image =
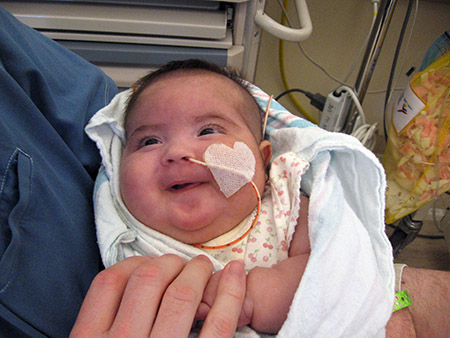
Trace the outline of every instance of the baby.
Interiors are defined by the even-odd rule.
[[[260,108],[242,80],[231,71],[200,60],[189,60],[170,63],[138,81],[128,103],[125,118],[126,142],[120,165],[120,193],[126,208],[142,224],[183,243],[195,246],[217,260],[225,262],[236,259],[243,260],[248,271],[246,296],[238,326],[249,325],[260,332],[277,333],[284,321],[308,260],[310,251],[307,221],[308,199],[300,194],[300,178],[308,165],[293,153],[287,153],[273,160],[268,173],[272,152],[270,141],[264,140]],[[211,277],[198,312],[198,319],[204,318],[213,301],[220,270]]]

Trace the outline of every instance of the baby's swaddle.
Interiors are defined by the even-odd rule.
[[[279,337],[384,337],[386,324],[391,315],[394,297],[394,275],[392,250],[384,231],[384,206],[385,178],[383,169],[374,155],[351,136],[324,131],[310,123],[289,113],[276,102],[272,102],[266,131],[273,148],[274,157],[291,150],[309,163],[309,170],[302,176],[302,188],[310,197],[309,220],[311,255],[286,321],[278,334]],[[102,166],[96,184],[94,200],[102,199],[102,203],[95,203],[95,212],[99,245],[105,266],[109,266],[131,255],[175,253],[186,259],[198,255],[198,249],[178,242],[147,227],[136,228],[136,221],[123,206],[118,188],[118,171],[124,143],[123,112],[129,91],[117,95],[111,103],[96,114],[85,129],[88,135],[96,142],[102,157]],[[250,87],[259,105],[265,110],[269,96],[254,85]],[[246,331],[249,336],[255,336],[254,332]],[[215,269],[223,268],[216,263]]]

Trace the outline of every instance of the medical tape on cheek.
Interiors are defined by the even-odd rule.
[[[199,164],[206,165],[210,169],[212,174],[220,189],[224,194],[228,198],[234,194],[246,184],[251,182],[255,173],[255,166],[256,160],[250,148],[244,142],[235,142],[233,148],[229,147],[224,144],[213,144],[208,147],[204,154],[204,163],[201,162],[194,159],[190,159],[191,161]]]

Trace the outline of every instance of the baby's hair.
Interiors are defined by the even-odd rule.
[[[264,113],[250,92],[248,83],[244,80],[236,70],[230,67],[223,67],[207,61],[199,59],[187,59],[189,60],[176,61],[172,61],[164,65],[152,72],[139,79],[134,86],[132,95],[130,95],[125,112],[125,127],[127,123],[127,118],[131,112],[135,109],[139,98],[141,94],[145,89],[165,76],[177,71],[193,71],[198,70],[209,71],[229,78],[245,90],[258,109],[258,122],[261,121],[261,113]],[[253,131],[256,139],[260,141],[263,137],[262,132],[262,123],[260,122],[259,125],[261,130]],[[243,117],[252,131],[253,129],[245,116]]]

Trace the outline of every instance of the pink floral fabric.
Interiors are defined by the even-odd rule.
[[[209,254],[213,255],[216,259],[226,262],[237,259],[243,259],[247,270],[257,266],[264,267],[269,267],[287,258],[289,246],[296,226],[300,208],[300,187],[301,177],[308,167],[308,163],[292,152],[281,155],[272,161],[268,183],[262,196],[261,210],[257,223],[247,236],[240,241],[229,247],[212,250],[206,249]],[[253,213],[232,231],[232,237],[237,238],[251,226],[256,213]],[[230,236],[221,236],[225,242],[230,242]]]

